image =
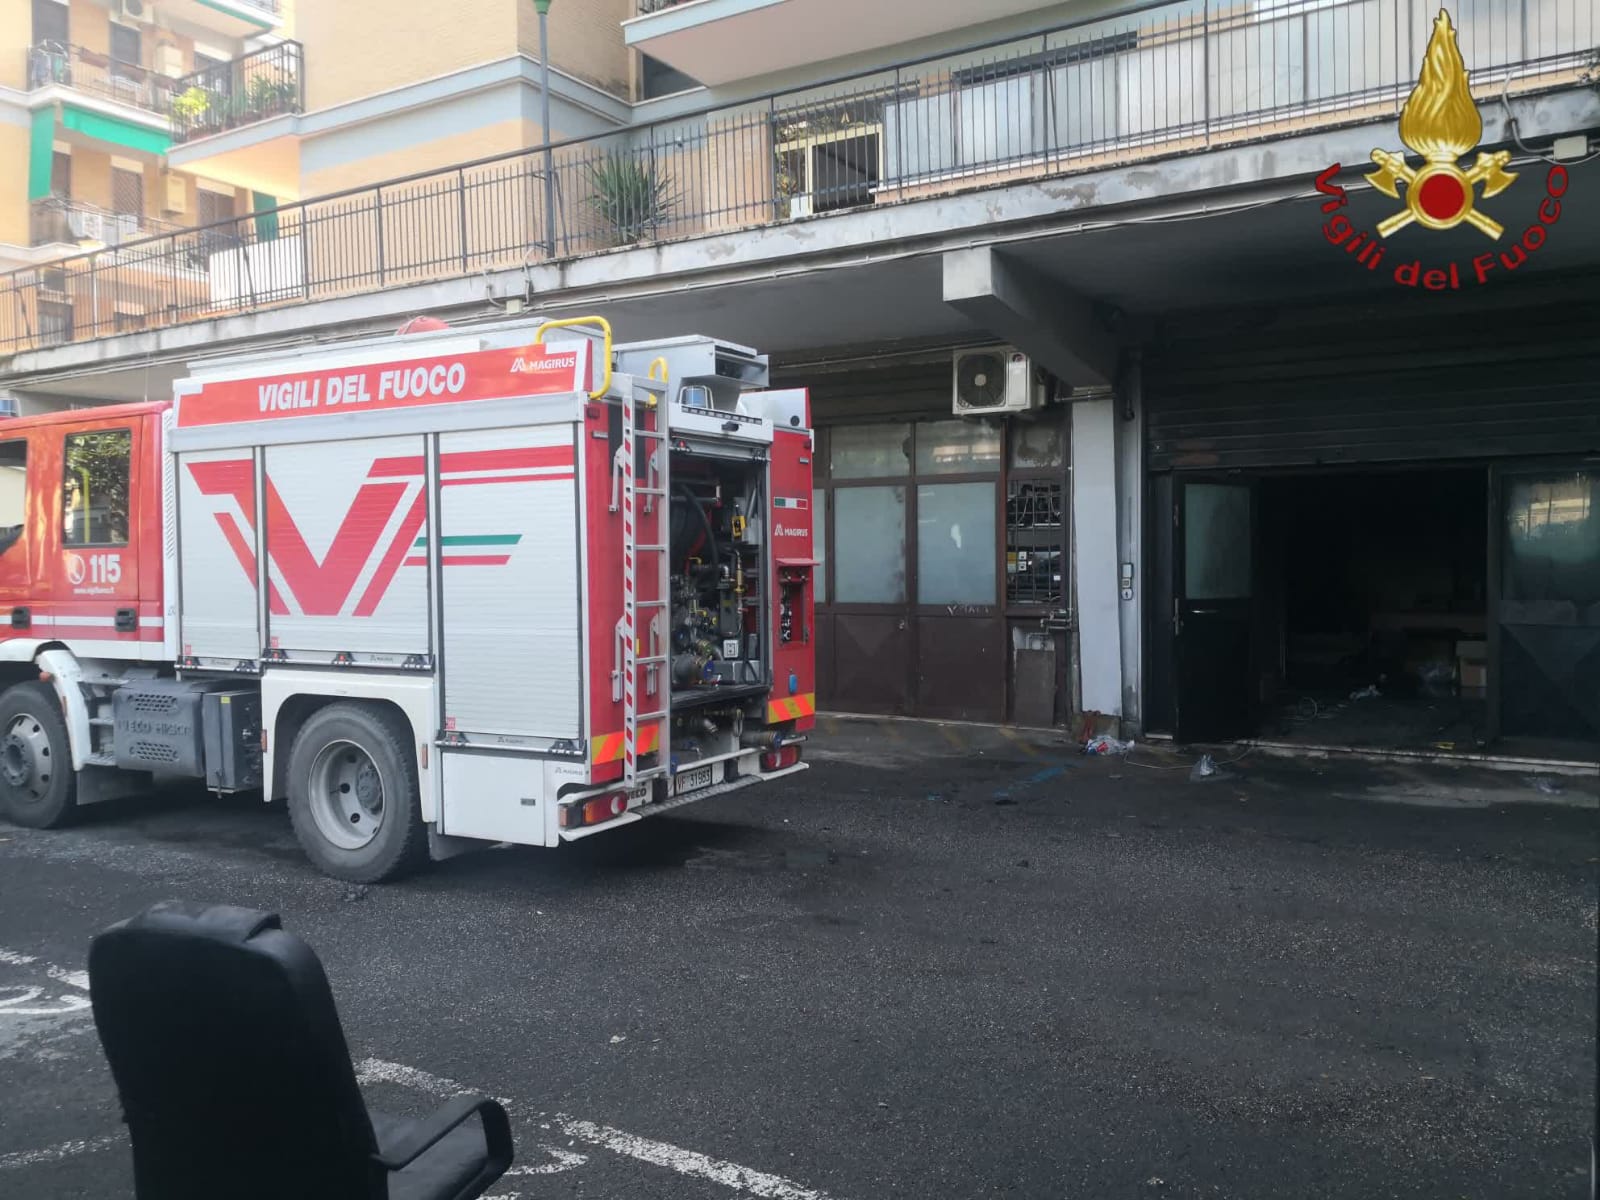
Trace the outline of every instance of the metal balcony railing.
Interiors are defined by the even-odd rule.
[[[173,142],[183,143],[285,114],[304,111],[303,48],[299,42],[287,41],[177,79],[170,108]]]
[[[178,225],[138,214],[120,213],[67,197],[51,196],[30,203],[30,245],[99,243],[114,246],[183,228]]]
[[[0,277],[0,355],[44,344],[39,304],[47,303],[53,341],[95,339],[125,327],[129,309],[149,328],[579,256],[633,244],[727,233],[840,210],[906,202],[956,191],[1303,133],[1313,127],[1394,119],[1414,84],[1439,0],[1251,0],[1214,8],[1214,0],[1183,0],[1094,18],[1030,37],[909,62],[694,114],[453,166],[63,260],[48,275],[25,269]],[[1457,0],[1452,9],[1473,87],[1481,98],[1575,85],[1595,70],[1599,0]]]
[[[79,46],[46,41],[36,44],[28,49],[27,80],[30,90],[58,84],[165,116],[175,81],[139,65],[120,61],[107,54]]]

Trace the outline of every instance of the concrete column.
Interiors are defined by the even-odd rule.
[[[1122,686],[1122,720],[1124,737],[1133,737],[1142,732],[1142,635],[1145,590],[1142,576],[1144,565],[1142,553],[1144,478],[1142,377],[1137,355],[1133,356],[1123,378],[1115,404],[1118,580]]]
[[[1072,402],[1072,484],[1071,507],[1073,525],[1075,610],[1077,619],[1078,667],[1081,711],[1120,720],[1123,714],[1124,694],[1122,615],[1118,584],[1119,525],[1118,482],[1118,402],[1108,397]]]

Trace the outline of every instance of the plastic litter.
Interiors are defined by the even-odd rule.
[[[1089,738],[1084,747],[1084,754],[1107,756],[1111,755],[1126,756],[1135,746],[1134,741],[1125,741],[1106,735],[1099,735]]]
[[[1439,698],[1453,694],[1455,689],[1456,673],[1454,665],[1446,661],[1430,661],[1419,666],[1417,672],[1423,693],[1431,697]]]
[[[1369,685],[1350,694],[1350,699],[1354,701],[1377,698],[1380,698],[1382,694],[1376,685]]]
[[[1202,755],[1195,763],[1190,773],[1189,778],[1191,782],[1207,782],[1219,780],[1226,780],[1234,778],[1234,773],[1219,767],[1210,753]]]
[[[1547,795],[1563,795],[1563,788],[1548,777],[1531,777],[1527,780],[1536,790]]]

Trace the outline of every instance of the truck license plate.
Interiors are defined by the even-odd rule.
[[[713,781],[713,768],[709,766],[693,768],[679,772],[674,779],[673,794],[678,795],[710,786]]]

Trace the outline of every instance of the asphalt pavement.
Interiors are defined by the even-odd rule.
[[[461,856],[404,883],[361,889],[318,875],[302,860],[282,809],[239,798],[101,807],[74,829],[44,833],[0,825],[0,1196],[30,1200],[131,1195],[130,1157],[87,1005],[84,954],[94,932],[163,898],[271,908],[323,958],[372,1104],[420,1114],[460,1087],[510,1102],[520,1160],[491,1196],[865,1200],[959,1197],[1587,1197],[1596,1068],[1596,780],[1568,775],[1537,785],[1490,773],[1246,758],[1207,782],[1190,782],[1187,760],[1141,747],[1127,760],[1088,758],[1056,740],[967,728],[829,721],[809,748],[813,770],[553,851],[501,849]]]

